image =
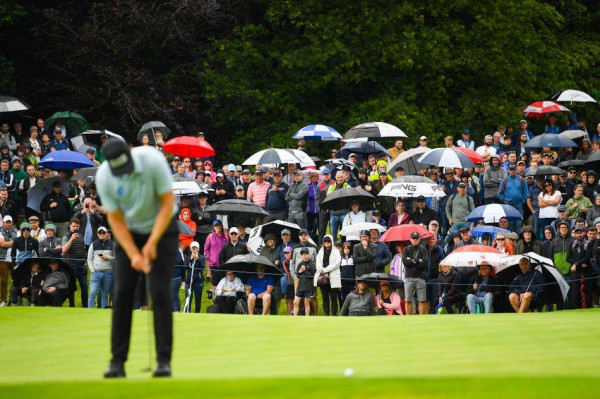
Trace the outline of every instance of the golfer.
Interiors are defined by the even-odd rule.
[[[111,139],[105,143],[103,149],[105,161],[99,168],[96,175],[97,187],[107,214],[109,224],[116,240],[114,271],[114,301],[111,338],[112,358],[104,377],[125,377],[124,364],[128,355],[135,287],[140,273],[145,273],[149,279],[150,291],[154,306],[154,327],[157,356],[157,366],[153,373],[155,377],[171,377],[170,364],[173,338],[172,325],[172,306],[169,287],[178,249],[178,230],[176,222],[171,177],[168,165],[163,155],[152,147],[140,147],[130,150],[125,142],[117,139]]]

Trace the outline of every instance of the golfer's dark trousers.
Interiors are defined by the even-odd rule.
[[[178,253],[178,228],[174,219],[157,245],[157,257],[149,274],[150,291],[153,304],[155,341],[158,362],[166,362],[170,364],[173,340],[172,303],[169,289],[174,266]],[[113,362],[125,362],[127,359],[130,341],[133,303],[135,295],[135,289],[140,273],[132,269],[130,260],[121,246],[115,245],[115,251],[114,302],[112,320],[112,335],[111,339]],[[149,236],[132,232],[133,239],[139,249],[143,248]]]

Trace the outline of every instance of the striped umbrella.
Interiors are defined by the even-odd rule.
[[[344,139],[355,139],[359,138],[378,139],[384,139],[405,138],[409,137],[404,132],[395,126],[384,122],[368,122],[353,127],[345,133]]]
[[[467,222],[477,222],[482,219],[486,223],[497,223],[503,216],[509,220],[522,220],[522,214],[512,206],[505,204],[489,204],[475,208],[467,217]]]
[[[556,103],[552,101],[539,101],[531,104],[526,107],[522,112],[525,116],[531,117],[535,117],[539,118],[552,113],[570,113],[571,111],[565,107],[560,104]]]
[[[472,162],[477,163],[483,163],[484,161],[482,156],[478,153],[477,152],[467,148],[461,147],[455,147],[454,150],[459,151],[466,155]]]
[[[470,158],[463,153],[454,149],[448,148],[439,148],[435,149],[431,149],[416,160],[423,164],[434,165],[439,167],[462,168],[473,168],[476,166]]]
[[[325,125],[317,124],[315,125],[309,125],[302,128],[298,130],[292,138],[295,139],[300,139],[320,141],[340,141],[342,138],[341,134],[334,129]]]
[[[245,161],[244,160],[243,165],[252,165],[275,164],[280,164],[301,163],[301,161],[292,153],[285,149],[272,148],[260,151],[254,154]]]

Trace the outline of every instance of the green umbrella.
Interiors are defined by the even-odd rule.
[[[56,112],[45,121],[45,125],[49,127],[53,128],[56,123],[57,119],[62,119],[67,129],[67,136],[72,137],[78,135],[84,131],[91,129],[91,126],[83,116],[77,113],[66,111]]]

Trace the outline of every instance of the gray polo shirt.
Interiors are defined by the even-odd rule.
[[[129,228],[134,232],[142,234],[150,234],[154,225],[160,208],[160,203],[157,197],[172,190],[172,180],[169,166],[162,153],[153,147],[146,146],[133,148],[131,152],[134,163],[134,170],[131,174],[116,177],[112,173],[106,160],[99,168],[96,175],[97,189],[104,208],[108,211],[120,210],[123,214]],[[172,216],[176,213],[175,207],[172,208]]]

